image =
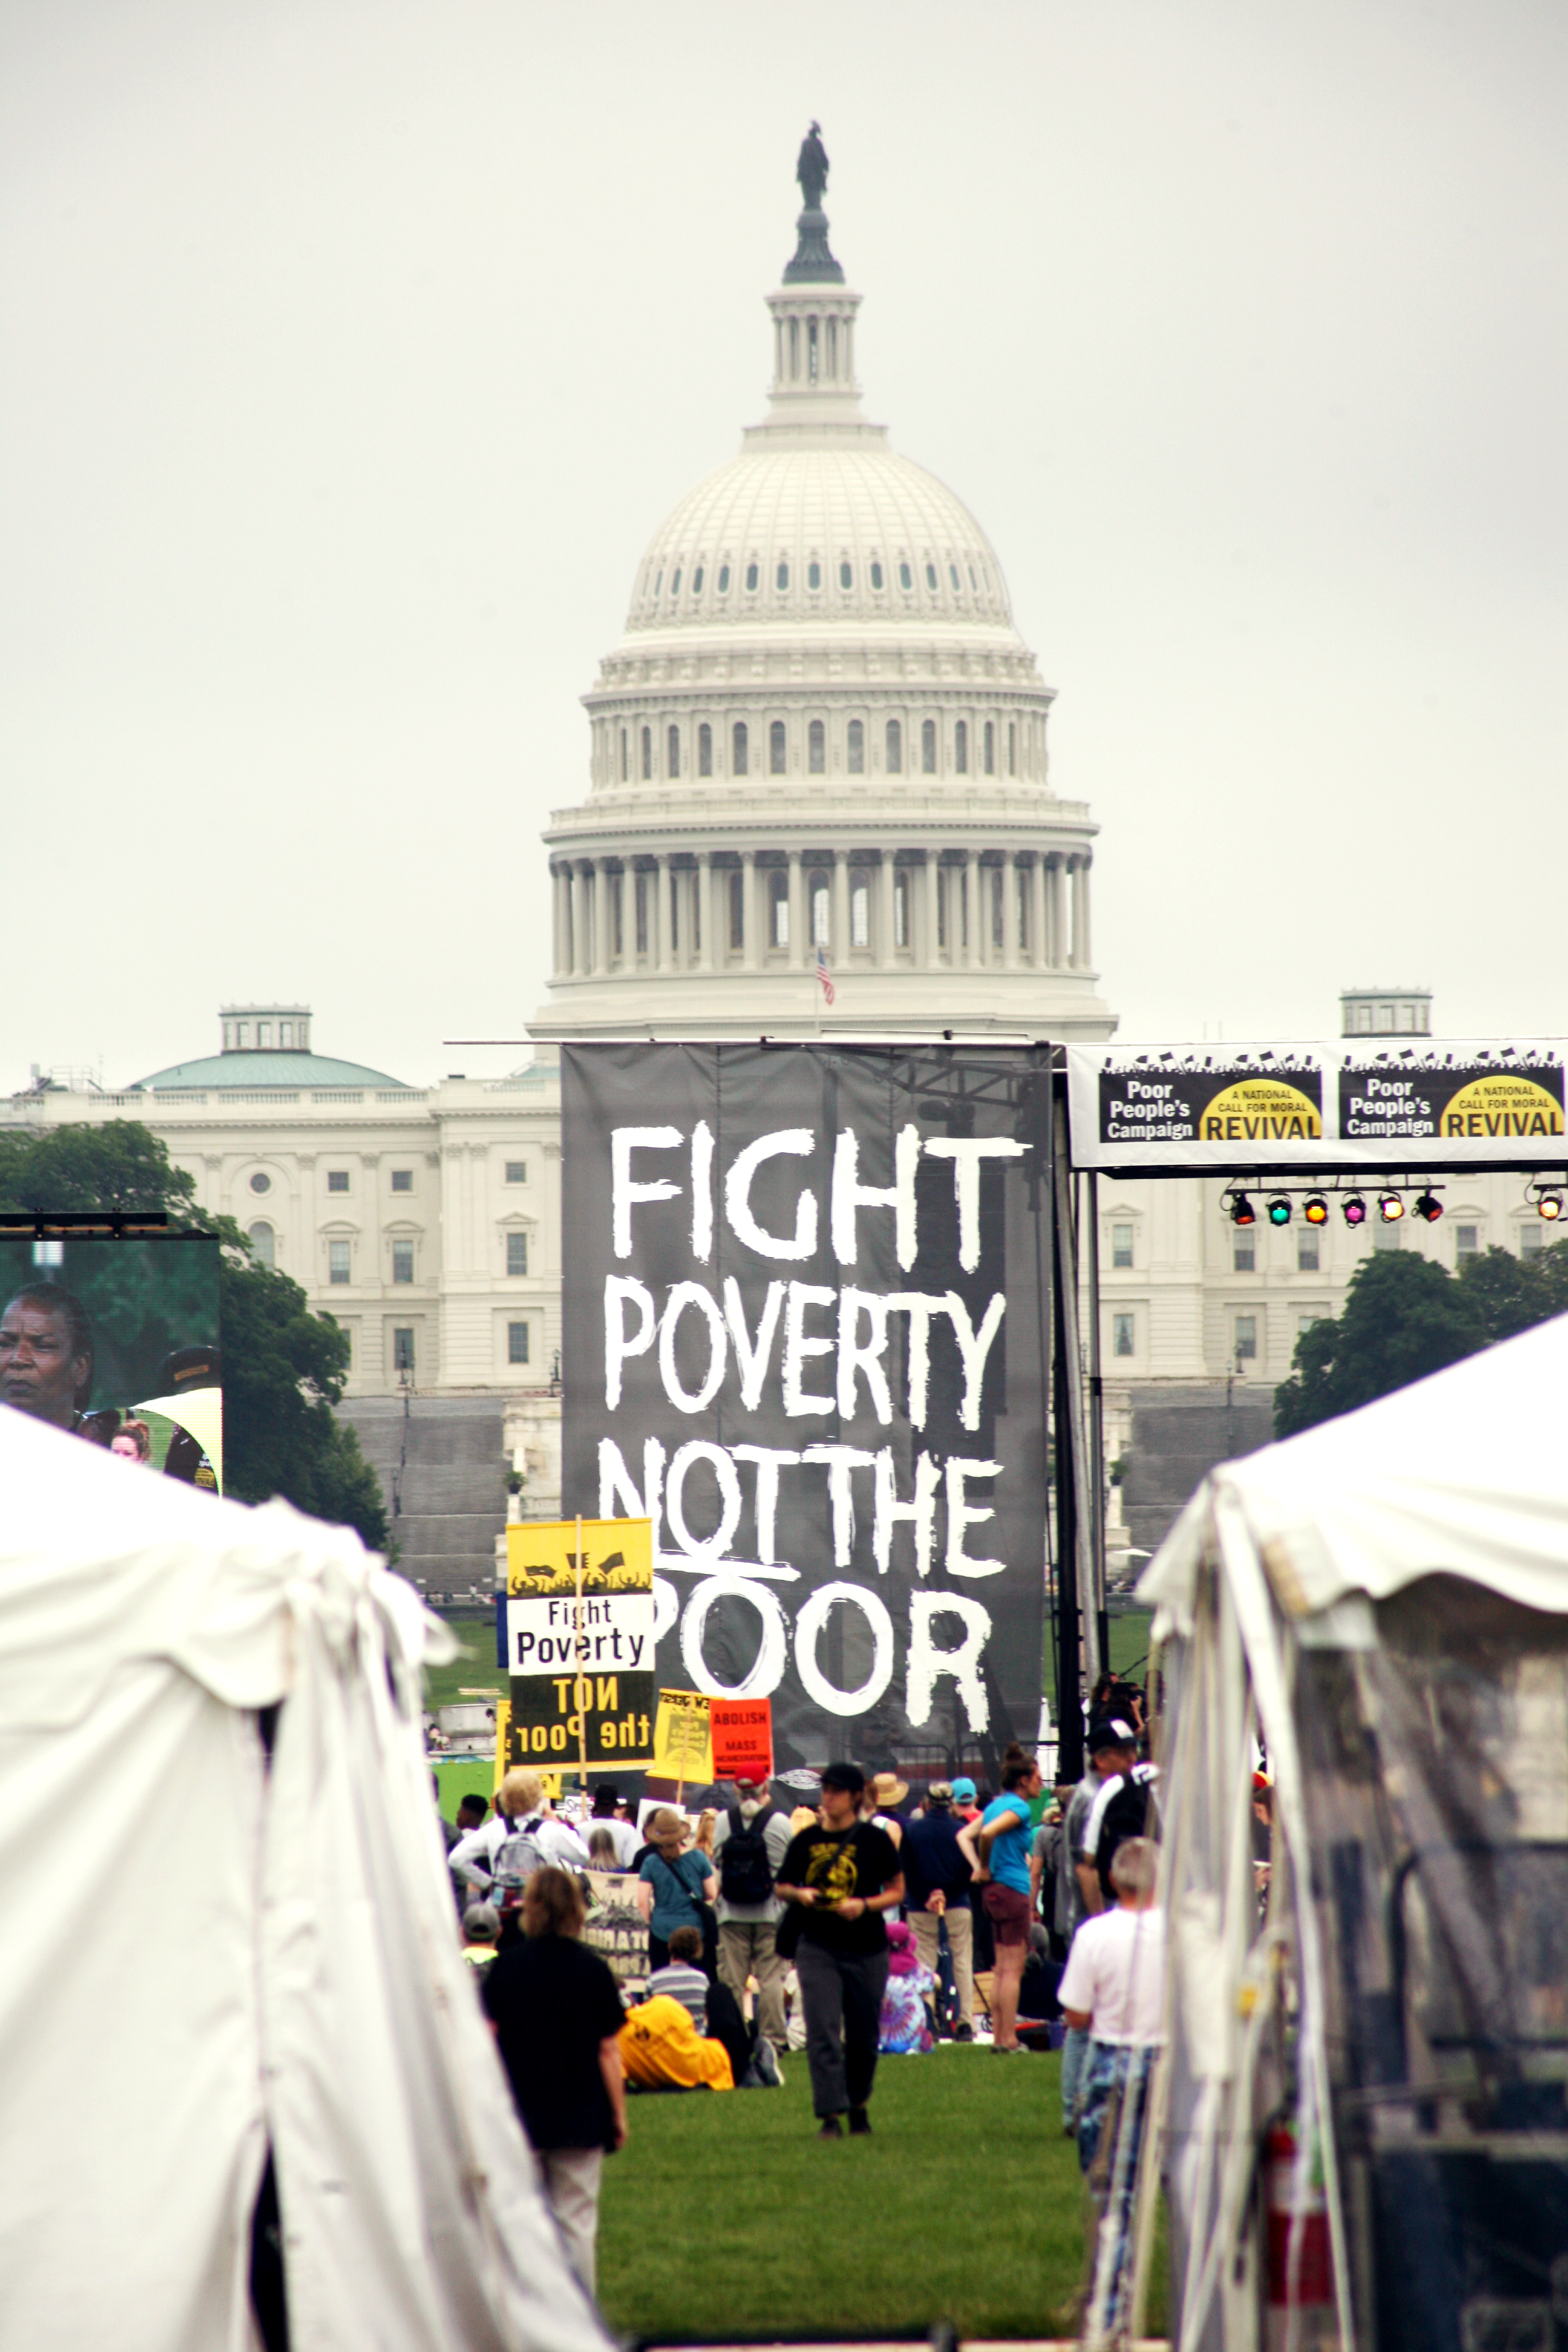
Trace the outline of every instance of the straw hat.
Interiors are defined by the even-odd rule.
[[[868,1795],[879,1811],[892,1808],[903,1802],[909,1794],[908,1784],[898,1779],[894,1773],[889,1771],[875,1774],[868,1784]]]

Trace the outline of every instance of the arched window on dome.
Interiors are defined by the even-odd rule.
[[[755,593],[759,584],[759,564],[753,561],[747,565],[745,579],[745,587],[748,592]]]
[[[652,735],[650,727],[644,725],[641,730],[641,768],[644,780],[650,780],[653,772]]]
[[[710,777],[712,773],[712,730],[709,722],[702,722],[698,730],[698,772],[700,777]]]
[[[819,344],[818,321],[814,317],[807,321],[807,367],[808,380],[814,383],[818,381],[819,368]]]
[[[978,593],[978,586],[973,565],[967,566],[970,583],[972,592]]]
[[[866,949],[869,947],[870,908],[870,876],[865,869],[852,869],[850,879],[850,944],[852,948]]]
[[[910,890],[910,878],[908,867],[900,867],[895,870],[893,896],[893,944],[896,949],[906,950],[911,946]]]
[[[853,578],[852,567],[848,561],[841,561],[839,567],[839,583],[841,589],[847,591],[852,587]]]
[[[809,888],[811,945],[825,947],[830,946],[830,891],[828,875],[823,871],[816,871],[811,875]]]
[[[921,723],[921,772],[926,774],[935,774],[937,771],[937,756],[936,726],[934,720],[928,719]]]
[[[826,771],[826,733],[824,722],[820,719],[812,719],[808,729],[808,770],[811,774],[823,774]]]
[[[966,721],[960,719],[955,723],[954,739],[954,762],[955,772],[960,774],[968,774],[968,730]]]
[[[727,562],[720,566],[717,581],[717,590],[720,594],[727,593],[730,585],[731,567]]]
[[[771,722],[769,732],[770,772],[774,775],[784,775],[787,772],[787,747],[785,723],[780,719]]]
[[[743,950],[745,935],[744,874],[742,869],[733,869],[729,876],[729,943],[731,953]]]
[[[780,559],[776,564],[775,583],[777,590],[781,592],[787,591],[789,584],[789,566],[786,560]]]
[[[670,779],[679,778],[680,772],[680,739],[679,726],[672,724],[667,729],[667,774]]]
[[[953,591],[957,592],[960,587],[960,583],[958,572],[956,565],[950,562],[948,569],[951,585]]]
[[[1008,730],[1008,772],[1011,776],[1017,776],[1016,728],[1016,722],[1009,722]]]
[[[732,730],[732,754],[731,773],[737,777],[748,774],[749,754],[748,729],[745,721],[735,721]]]
[[[994,775],[994,723],[989,719],[984,723],[983,750],[984,771],[986,775]]]
[[[623,726],[619,730],[620,738],[620,781],[627,781],[629,776],[629,751],[628,730]]]
[[[773,867],[769,874],[768,887],[769,907],[769,945],[775,949],[787,949],[789,945],[789,901],[787,871]]]
[[[890,718],[886,724],[886,765],[888,774],[902,773],[902,732],[900,721]]]
[[[938,585],[938,579],[935,564],[928,561],[925,566],[925,575],[928,591],[936,592]]]
[[[692,579],[691,589],[693,595],[700,594],[703,586],[704,575],[703,567],[700,564],[694,571]]]
[[[865,733],[863,722],[858,719],[849,721],[847,730],[847,770],[850,774],[862,774],[865,770]]]
[[[873,591],[880,591],[884,586],[882,564],[879,562],[874,560],[870,566],[870,581]]]
[[[808,589],[816,590],[820,589],[822,583],[821,566],[819,561],[814,559],[808,563],[807,581]]]
[[[790,372],[792,380],[798,380],[800,373],[800,350],[799,320],[792,317],[789,322]]]
[[[657,575],[654,593],[656,598],[662,593],[663,576],[663,571],[661,567]]]
[[[682,570],[678,567],[674,572],[671,587],[672,597],[678,596],[680,589],[682,575]]]
[[[910,564],[906,562],[900,562],[899,568],[900,588],[906,591],[912,590],[912,575]]]
[[[268,1269],[274,1268],[276,1264],[276,1238],[274,1226],[268,1221],[260,1220],[249,1224],[248,1234],[254,1256],[258,1265]]]

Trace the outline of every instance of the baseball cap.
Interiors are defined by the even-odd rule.
[[[488,1902],[470,1905],[464,1912],[462,1921],[463,1929],[470,1941],[490,1941],[499,1937],[501,1923],[499,1911]]]
[[[862,1794],[866,1786],[864,1775],[858,1767],[847,1761],[831,1762],[824,1768],[819,1777],[821,1784],[825,1789],[839,1790],[857,1796]]]
[[[976,1796],[976,1784],[971,1777],[962,1776],[952,1780],[952,1794],[954,1801],[973,1802]]]
[[[1121,1717],[1113,1717],[1102,1719],[1090,1727],[1088,1743],[1090,1753],[1097,1753],[1110,1748],[1137,1748],[1138,1736],[1134,1728]]]

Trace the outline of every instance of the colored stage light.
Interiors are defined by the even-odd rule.
[[[1435,1223],[1443,1215],[1442,1204],[1431,1192],[1425,1192],[1417,1197],[1413,1205],[1415,1213],[1425,1222]]]
[[[1554,1221],[1561,1217],[1563,1206],[1562,1194],[1554,1191],[1546,1191],[1538,1194],[1536,1205],[1540,1217],[1548,1221]]]
[[[1280,1195],[1271,1198],[1268,1204],[1268,1215],[1270,1224],[1277,1227],[1283,1227],[1290,1222],[1292,1212],[1292,1204],[1288,1197]]]
[[[1405,1213],[1405,1205],[1401,1194],[1392,1192],[1384,1192],[1378,1196],[1378,1205],[1380,1216],[1384,1223],[1394,1223],[1403,1218]]]
[[[1232,1196],[1229,1207],[1231,1221],[1236,1226],[1249,1227],[1257,1223],[1256,1213],[1248,1197],[1244,1192]]]
[[[1313,1226],[1321,1226],[1327,1223],[1329,1213],[1328,1205],[1322,1195],[1314,1194],[1308,1197],[1304,1202],[1302,1214],[1305,1222]]]
[[[1351,1227],[1359,1227],[1364,1223],[1367,1214],[1366,1203],[1363,1198],[1356,1192],[1345,1197],[1342,1205],[1342,1212],[1345,1223]]]

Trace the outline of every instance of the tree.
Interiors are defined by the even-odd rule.
[[[1563,1242],[1528,1256],[1516,1256],[1505,1248],[1494,1247],[1469,1259],[1461,1270],[1460,1283],[1483,1317],[1489,1340],[1508,1339],[1568,1309],[1568,1242]]]
[[[1351,1280],[1342,1316],[1310,1324],[1297,1342],[1292,1376],[1275,1391],[1275,1436],[1287,1437],[1373,1400],[1451,1364],[1489,1343],[1490,1337],[1481,1302],[1465,1284],[1430,1259],[1403,1250],[1376,1253],[1363,1262]]]
[[[354,1527],[369,1545],[384,1549],[389,1531],[378,1478],[360,1449],[356,1433],[331,1411],[342,1398],[349,1363],[349,1339],[331,1316],[313,1314],[302,1288],[284,1275],[256,1263],[247,1239],[231,1219],[205,1219],[195,1207],[193,1179],[171,1162],[163,1139],[137,1121],[115,1120],[101,1126],[58,1128],[42,1135],[0,1134],[0,1207],[41,1212],[166,1209],[176,1229],[212,1231],[219,1237],[226,1492],[252,1503],[280,1496],[316,1517]]]

